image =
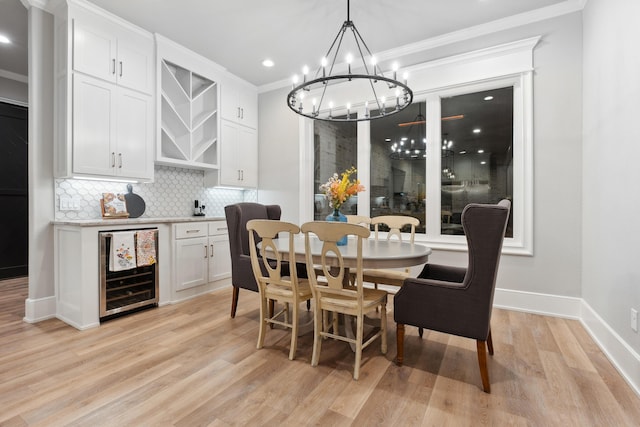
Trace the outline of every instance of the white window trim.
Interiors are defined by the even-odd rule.
[[[510,86],[514,88],[513,95],[514,126],[513,131],[513,237],[504,239],[504,253],[527,255],[532,255],[532,207],[533,177],[532,173],[533,155],[531,124],[532,110],[532,73],[528,71],[518,75],[441,90],[428,94],[426,99],[427,141],[441,141],[440,112],[441,98],[451,96],[483,91]],[[440,230],[441,216],[441,195],[440,188],[441,184],[440,143],[428,143],[428,157],[438,163],[427,168],[427,190],[426,235],[416,235],[416,240],[427,243],[434,249],[460,250],[467,249],[465,236],[442,235]]]
[[[514,184],[513,216],[514,237],[504,239],[503,254],[533,255],[533,50],[541,37],[527,39],[421,64],[409,68],[411,86],[414,92],[414,99],[427,99],[427,141],[440,141],[440,96],[514,85]],[[416,235],[416,241],[426,244],[435,249],[466,251],[466,241],[464,236],[445,236],[440,234],[440,185],[439,168],[427,169],[427,199],[437,203],[427,203],[426,221],[427,231],[425,235]],[[300,218],[302,222],[313,220],[313,120],[301,117],[299,121],[300,151]],[[369,188],[370,143],[368,122],[358,122],[358,175],[365,187]],[[358,214],[369,215],[369,198],[361,197],[358,201]],[[431,158],[440,159],[440,144],[429,144]]]

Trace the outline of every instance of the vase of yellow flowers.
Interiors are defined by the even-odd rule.
[[[342,205],[352,196],[365,190],[364,186],[358,180],[351,179],[351,175],[355,174],[357,171],[355,167],[351,167],[345,171],[340,175],[334,173],[325,184],[320,185],[320,191],[325,195],[334,211],[326,217],[326,221],[343,222],[347,222],[347,218],[339,210]],[[339,245],[347,245],[347,237],[345,236],[336,243]]]

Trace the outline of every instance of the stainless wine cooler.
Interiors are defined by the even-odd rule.
[[[100,307],[99,316],[101,321],[135,310],[151,306],[157,306],[158,300],[158,261],[157,252],[158,232],[157,228],[147,228],[145,229],[108,231],[99,233],[100,251]],[[144,236],[152,239],[151,244],[146,244],[145,253],[146,258],[153,257],[151,261],[147,261],[148,265],[139,265],[134,261],[127,259],[131,264],[124,267],[115,265],[119,259],[114,260],[112,253],[112,245],[115,237],[130,234],[130,239],[133,247],[129,249],[132,254],[140,251],[138,240],[142,235],[138,231],[147,231]],[[131,254],[129,258],[135,259]]]

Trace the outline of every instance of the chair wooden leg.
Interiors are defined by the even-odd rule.
[[[322,327],[321,331],[326,332],[328,332],[329,328],[328,316],[328,312],[325,310],[321,310],[322,318]],[[326,339],[326,337],[323,338]]]
[[[256,348],[259,349],[263,348],[264,338],[266,333],[267,321],[267,303],[265,298],[261,294],[260,303],[260,320],[259,333],[258,340]]]
[[[477,345],[478,361],[480,369],[481,378],[482,378],[483,389],[486,393],[490,393],[490,386],[488,369],[487,364],[487,356],[486,341],[477,340]]]
[[[324,320],[326,317],[325,311],[320,309],[319,304],[316,304],[314,315],[314,339],[311,366],[317,366],[318,364],[322,338],[321,335],[321,330],[322,332],[325,324]]]
[[[231,318],[235,318],[236,311],[237,307],[239,292],[239,288],[235,286],[233,288],[232,298],[231,311]]]
[[[421,327],[418,328],[419,337],[422,338],[423,338],[424,329]]]
[[[386,301],[381,304],[380,320],[381,322],[381,350],[382,354],[386,354],[388,345],[387,342],[387,330],[386,326],[387,322],[386,315],[387,314],[386,309]]]
[[[310,299],[306,301],[307,312],[308,311],[310,310],[311,303],[311,300]]]
[[[361,314],[355,317],[357,318],[356,335],[356,349],[354,370],[353,379],[358,380],[359,376],[361,360],[362,356],[363,340],[363,334],[364,316]],[[346,321],[346,315],[345,317],[345,323]]]
[[[491,330],[489,330],[487,341],[488,351],[490,355],[494,355],[494,351],[492,339]]]
[[[398,322],[396,331],[397,351],[396,364],[401,367],[403,363],[403,353],[404,343],[405,325]]]
[[[294,361],[297,346],[298,328],[298,316],[299,302],[294,300],[292,314],[291,323],[292,327],[292,335],[290,349],[289,359]]]

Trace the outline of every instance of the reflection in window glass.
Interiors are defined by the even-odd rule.
[[[512,200],[513,192],[513,87],[497,89],[449,97],[441,99],[441,134],[442,138],[441,175],[441,234],[462,235],[461,214],[465,206],[470,203],[496,203],[505,197]],[[512,215],[509,220],[506,237],[513,237]]]
[[[416,232],[425,233],[425,226],[426,138],[425,140],[426,120],[424,114],[425,102],[416,102],[400,112],[385,118],[370,121],[371,148],[370,163],[370,185],[369,192],[371,217],[386,215],[407,215],[420,219],[420,225],[416,228]]]
[[[320,185],[324,184],[335,173],[339,174],[353,166],[357,167],[357,127],[355,123],[314,120],[314,220],[324,220],[328,214],[333,211],[325,197],[319,190]],[[339,209],[344,215],[357,213],[357,196],[353,196]],[[356,179],[357,175],[351,178]]]

